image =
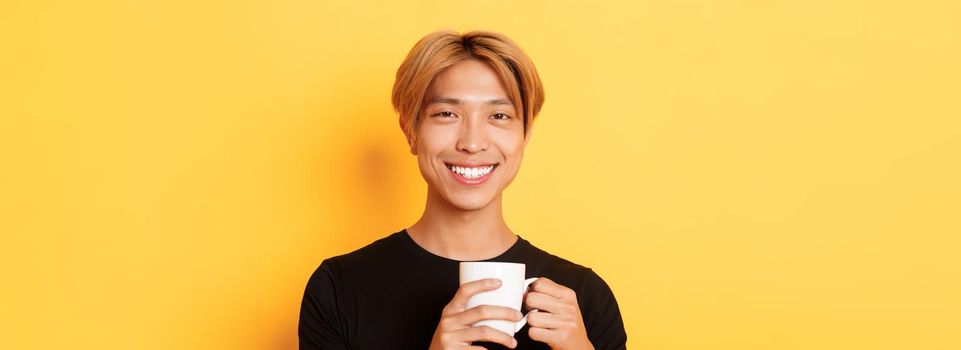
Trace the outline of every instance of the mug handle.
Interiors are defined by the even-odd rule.
[[[532,309],[525,315],[522,318],[517,324],[515,331],[515,333],[517,332],[527,324],[528,316],[531,314],[540,311],[537,309]],[[533,278],[529,278],[524,281],[524,286],[525,294],[526,296],[527,291],[532,283],[538,279],[537,277]]]

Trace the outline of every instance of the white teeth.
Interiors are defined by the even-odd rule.
[[[467,178],[476,178],[481,177],[486,175],[492,171],[494,167],[493,165],[490,166],[474,168],[470,168],[455,166],[448,166],[451,170]]]

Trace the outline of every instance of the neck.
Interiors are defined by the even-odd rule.
[[[427,202],[423,215],[419,220],[406,230],[417,244],[434,254],[453,260],[464,261],[484,260],[498,256],[511,247],[518,238],[507,226],[503,217],[501,195],[497,196],[488,206],[475,210],[463,210],[452,205],[429,188]]]

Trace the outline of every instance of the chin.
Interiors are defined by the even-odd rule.
[[[449,204],[452,206],[465,211],[479,210],[485,208],[491,204],[492,198],[477,196],[453,196],[446,198]]]

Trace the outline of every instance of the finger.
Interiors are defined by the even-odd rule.
[[[492,305],[479,305],[455,316],[455,324],[469,326],[481,320],[505,320],[514,322],[519,321],[522,317],[521,313],[514,309],[508,307]]]
[[[531,286],[533,291],[546,294],[558,298],[565,300],[576,300],[576,295],[573,290],[565,286],[559,284],[547,278],[541,277],[536,280]]]
[[[501,283],[500,279],[491,278],[473,281],[466,283],[460,286],[454,296],[448,304],[448,306],[453,307],[453,312],[459,312],[466,309],[466,305],[471,296],[486,291],[495,290],[500,287]]]
[[[459,336],[462,337],[462,341],[467,343],[479,341],[483,341],[497,343],[501,344],[509,348],[514,348],[517,344],[515,338],[508,334],[500,331],[488,326],[481,326],[477,327],[473,327],[458,331]]]
[[[575,312],[574,307],[565,301],[547,294],[536,292],[529,292],[525,297],[524,304],[528,310],[536,309],[556,314],[571,314]]]
[[[546,312],[533,312],[528,315],[528,324],[532,327],[548,329],[555,329],[566,328],[572,326],[571,322],[562,319],[557,315]]]
[[[550,344],[555,343],[554,339],[556,331],[548,329],[536,327],[528,328],[528,337],[533,340],[541,342]]]

